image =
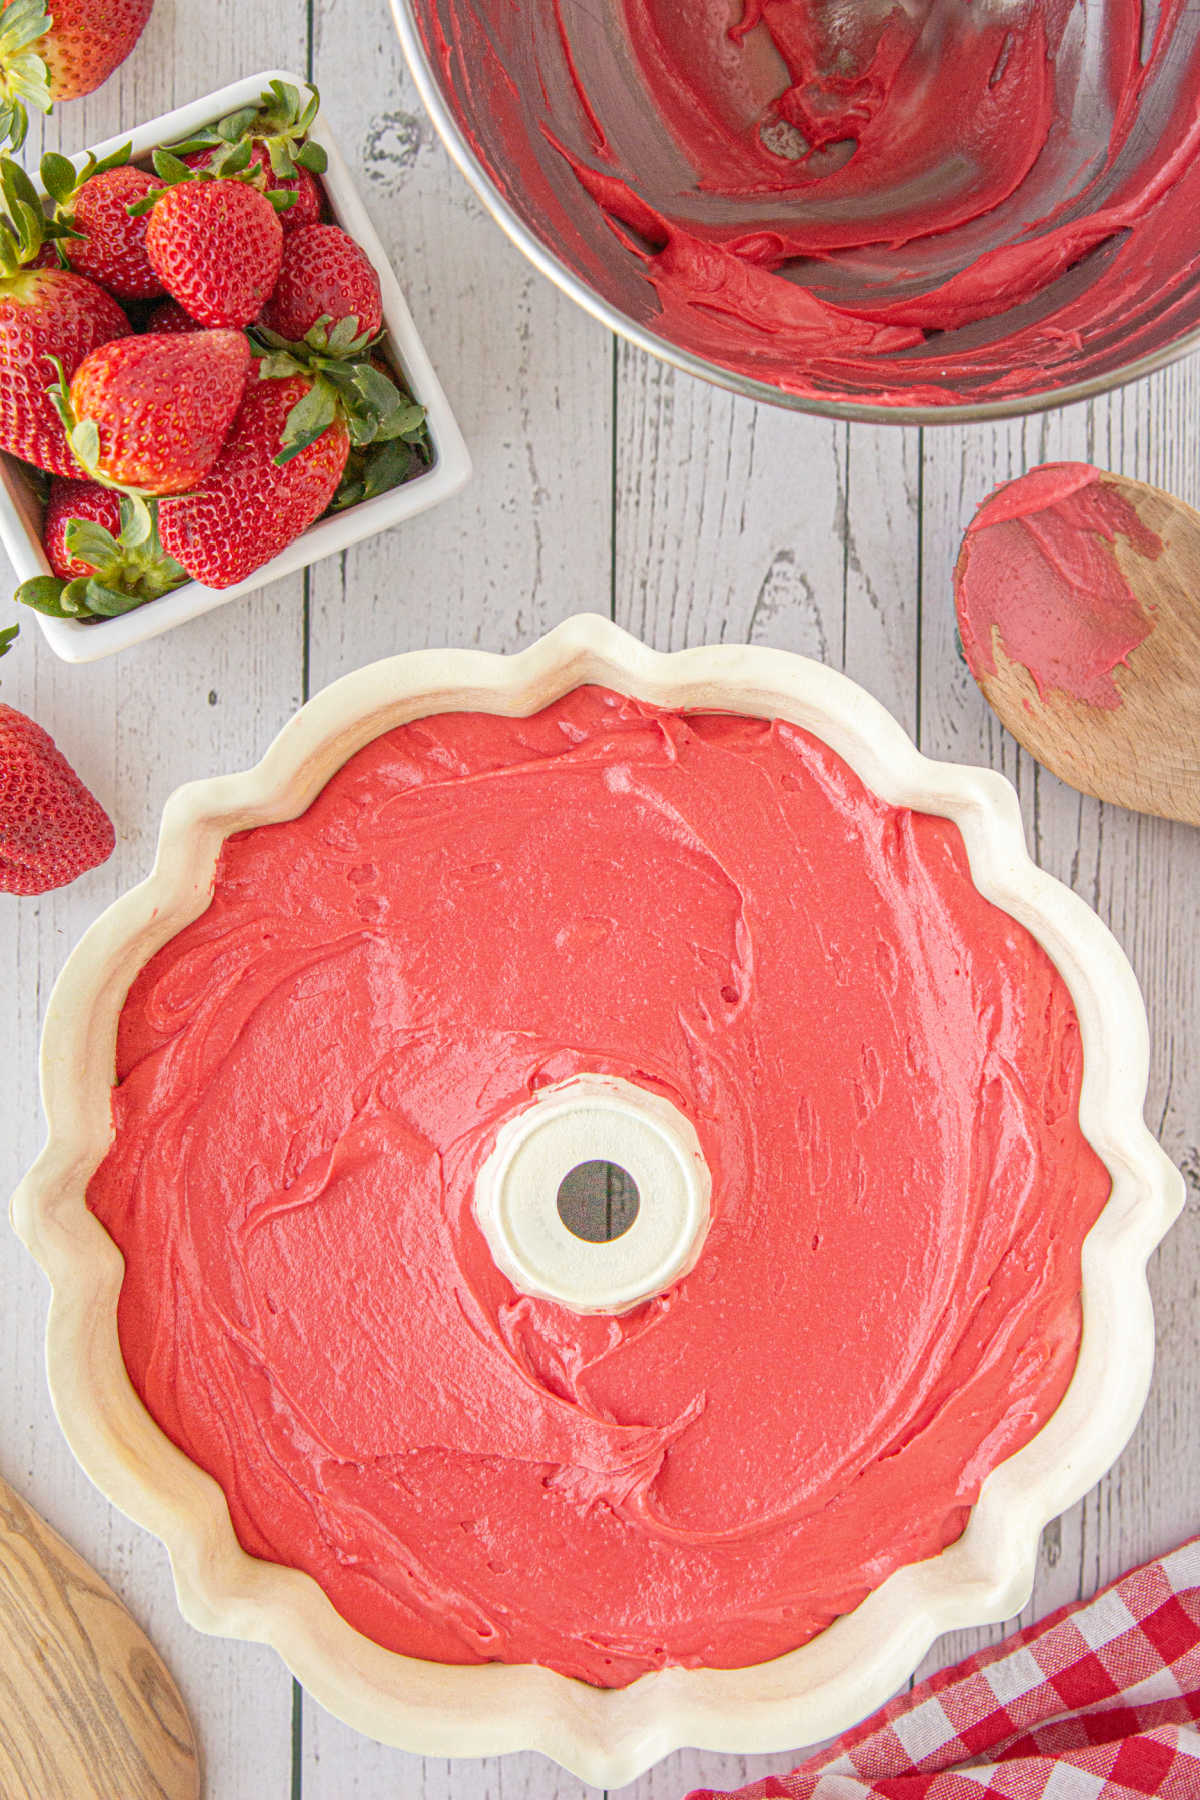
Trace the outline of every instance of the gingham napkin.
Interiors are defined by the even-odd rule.
[[[1090,1600],[1067,1608],[918,1685],[788,1775],[763,1779],[738,1791],[736,1800],[1096,1800],[1200,1800],[1200,1544],[1199,1537],[1167,1556],[1129,1573]],[[688,1800],[718,1800],[711,1790],[697,1790]]]

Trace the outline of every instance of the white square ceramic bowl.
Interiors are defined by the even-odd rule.
[[[377,272],[381,285],[384,325],[393,360],[415,398],[426,407],[433,461],[426,471],[398,488],[315,523],[280,554],[239,583],[219,591],[193,581],[123,616],[90,624],[36,615],[50,646],[59,657],[70,663],[90,662],[153,637],[419,513],[458,492],[471,476],[470,456],[392,270],[321,111],[309,134],[327,152],[328,166],[321,178],[331,216],[362,246]],[[254,103],[276,77],[303,89],[310,85],[302,76],[270,69],[245,78],[94,147],[98,158],[131,141],[134,159],[162,144],[181,140],[233,110]],[[20,581],[52,573],[41,545],[38,506],[19,463],[0,452],[0,537]],[[86,151],[70,159],[78,166],[85,161]]]

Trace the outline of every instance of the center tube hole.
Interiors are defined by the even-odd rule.
[[[563,1179],[557,1192],[557,1210],[564,1225],[576,1238],[593,1243],[611,1242],[623,1236],[633,1225],[640,1207],[639,1189],[632,1176],[621,1165],[597,1158],[577,1164]]]

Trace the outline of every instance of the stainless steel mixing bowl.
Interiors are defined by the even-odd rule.
[[[786,392],[668,334],[644,262],[622,242],[555,144],[595,165],[595,132],[585,115],[558,31],[561,18],[575,57],[603,82],[605,135],[620,147],[624,165],[664,191],[684,192],[690,177],[664,127],[647,106],[627,54],[621,0],[391,0],[398,31],[418,89],[450,153],[499,224],[540,270],[612,330],[676,366],[756,399],[835,417],[910,424],[1014,416],[1087,398],[1158,369],[1200,343],[1200,219],[1181,206],[1177,261],[1158,287],[1066,351],[1052,387],[1037,367],[1013,367],[1013,387],[998,398],[982,395],[978,366],[981,351],[1001,354],[1012,327],[1035,325],[1087,291],[1113,249],[1102,243],[1026,303],[990,318],[938,334],[901,360],[877,356],[860,376],[817,393]],[[1166,153],[1178,96],[1196,79],[1200,8],[1178,7],[1167,54],[1143,92],[1131,134],[1110,168],[1105,165],[1112,108],[1108,74],[1114,0],[1091,0],[1073,10],[1056,65],[1061,120],[1021,189],[989,219],[953,229],[897,250],[877,246],[834,276],[833,296],[843,304],[869,303],[917,269],[936,282],[996,244],[1009,241],[1079,192],[1081,177],[1102,169],[1093,192],[1101,202],[1137,161],[1149,167]],[[1159,17],[1178,0],[1144,0],[1143,44],[1150,45]],[[984,5],[1020,16],[1019,0],[984,0]],[[933,383],[953,398],[932,405],[920,390]],[[895,398],[880,403],[881,381]]]

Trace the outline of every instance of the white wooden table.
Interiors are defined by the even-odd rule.
[[[737,400],[621,346],[523,262],[454,171],[418,105],[382,0],[259,0],[256,5],[160,3],[136,54],[99,94],[60,111],[44,141],[71,151],[262,67],[312,72],[468,438],[478,472],[464,495],[428,516],[121,657],[81,669],[55,663],[31,618],[0,670],[3,697],[45,724],[114,816],[120,842],[108,865],[45,900],[0,898],[0,1184],[10,1189],[42,1141],[35,1072],[38,1027],[50,985],[83,926],[148,867],[163,799],[182,780],[248,765],[307,694],[354,666],[393,651],[442,642],[514,650],[574,610],[605,612],[659,647],[745,639],[809,653],[846,670],[888,705],[931,754],[999,766],[1018,784],[1036,858],[1096,906],[1133,959],[1149,1004],[1154,1055],[1147,1117],[1190,1180],[1190,1207],[1154,1263],[1160,1358],[1149,1404],[1133,1443],[1103,1485],[1045,1535],[1031,1619],[1200,1529],[1200,831],[1096,805],[1037,769],[996,725],[956,653],[950,576],[959,536],[974,506],[995,482],[1043,459],[1080,458],[1160,484],[1200,505],[1200,357],[1099,402],[1009,426],[907,430],[829,424]],[[41,1344],[47,1290],[23,1249],[0,1234],[0,1469],[108,1577],[169,1659],[197,1723],[211,1800],[559,1800],[584,1793],[581,1783],[532,1754],[489,1762],[425,1762],[359,1738],[304,1697],[269,1650],[199,1636],[179,1618],[163,1550],[93,1491],[62,1442],[44,1387]],[[676,1800],[700,1782],[725,1787],[795,1760],[677,1754],[625,1792],[633,1800]],[[953,1659],[986,1633],[940,1642],[930,1666]]]

